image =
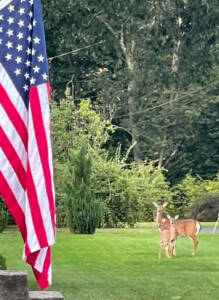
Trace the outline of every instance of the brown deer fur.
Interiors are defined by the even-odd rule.
[[[186,236],[190,237],[192,239],[194,246],[193,251],[193,255],[196,255],[196,253],[199,241],[198,242],[197,235],[201,229],[201,225],[199,221],[192,219],[183,219],[185,220],[180,220],[176,221],[175,227],[176,229],[176,239],[179,237]],[[165,218],[163,214],[163,209],[167,206],[167,202],[166,201],[163,205],[159,205],[155,202],[153,202],[154,205],[157,209],[157,213],[156,220],[158,227],[164,229],[168,230],[170,227],[170,220]]]

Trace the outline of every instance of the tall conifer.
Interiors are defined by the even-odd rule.
[[[92,169],[92,160],[91,156],[88,151],[85,141],[79,151],[70,151],[69,154],[68,176],[68,180],[65,185],[65,189],[68,211],[69,223],[69,227],[72,232],[83,234],[93,234],[95,230],[99,223],[99,202],[92,193],[90,181]]]

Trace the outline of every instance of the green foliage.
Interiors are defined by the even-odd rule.
[[[66,182],[73,184],[67,187],[69,190],[68,194],[71,195],[74,184],[78,185],[78,189],[74,189],[74,198],[81,199],[84,192],[83,198],[87,198],[89,193],[83,187],[79,188],[80,184],[75,182],[78,178],[84,177],[79,173],[76,177],[73,165],[76,158],[72,158],[83,148],[81,144],[86,143],[93,157],[92,168],[90,183],[94,199],[100,199],[100,215],[101,217],[100,226],[113,227],[122,227],[135,224],[137,220],[153,220],[152,201],[171,200],[171,193],[169,187],[161,170],[158,170],[150,164],[142,164],[137,166],[133,163],[129,164],[126,160],[131,147],[125,156],[122,155],[120,146],[117,148],[116,153],[109,156],[105,148],[106,142],[108,141],[110,134],[114,132],[116,128],[107,120],[102,119],[99,113],[92,108],[89,100],[82,101],[79,107],[75,107],[73,103],[70,99],[64,99],[58,104],[53,101],[52,108],[53,132],[53,141],[55,161],[55,171],[57,202],[57,222],[59,227],[64,226],[67,222],[63,188]],[[69,172],[68,159],[67,153],[71,154],[70,165],[73,169]]]
[[[163,202],[165,201],[170,202],[172,198],[171,190],[170,192],[169,188],[169,184],[166,179],[161,170],[158,169],[151,164],[147,164],[149,165],[144,165],[140,166],[137,170],[137,179],[135,183],[136,189],[138,190],[140,198],[139,199],[139,220],[144,221],[148,220],[152,222],[153,218],[152,208],[154,209],[152,202]]]
[[[7,269],[6,264],[6,260],[0,253],[0,270],[6,270]]]
[[[175,186],[171,189],[172,195],[172,199],[169,203],[168,207],[166,209],[169,215],[179,215],[181,219],[187,218],[188,216],[188,211],[190,203],[189,199],[186,196],[185,192],[182,187],[176,186]]]
[[[72,232],[84,234],[93,234],[96,228],[99,223],[99,202],[95,196],[91,189],[90,179],[92,170],[92,160],[90,155],[88,152],[86,142],[83,142],[81,149],[78,151],[69,150],[68,176],[65,185],[65,189],[68,211],[69,228]]]
[[[3,232],[6,227],[8,223],[8,214],[7,210],[3,209],[5,208],[0,208],[0,233]]]
[[[171,199],[171,193],[168,188],[168,184],[165,179],[161,171],[150,165],[144,164],[137,166],[134,164],[128,164],[118,156],[113,159],[104,159],[100,157],[95,160],[94,167],[95,169],[92,180],[93,184],[93,189],[101,200],[101,226],[108,227],[122,227],[127,224],[131,226],[137,222],[135,221],[149,221],[153,220],[153,209],[152,202],[164,199],[168,201]]]
[[[91,97],[93,103],[101,103],[101,110],[122,130],[117,130],[108,142],[107,146],[113,154],[119,143],[124,154],[135,139],[141,161],[154,160],[158,165],[168,169],[167,175],[172,184],[178,183],[190,170],[206,179],[212,179],[217,172],[219,160],[217,151],[218,147],[218,106],[216,82],[218,71],[217,39],[218,35],[217,24],[218,13],[217,8],[218,4],[216,0],[194,1],[187,0],[183,1],[168,0],[138,1],[114,0],[106,2],[94,0],[80,0],[72,1],[64,0],[56,1],[52,0],[48,1],[43,0],[48,53],[51,57],[77,49],[82,49],[72,55],[68,55],[52,60],[51,67],[51,78],[56,101],[62,97],[71,77],[71,90],[66,95],[71,96],[76,105],[82,99]],[[135,147],[129,156],[129,161],[133,160]],[[133,113],[132,123],[130,117]],[[65,144],[70,144],[71,139]],[[63,157],[67,154],[62,152]]]
[[[219,185],[218,176],[213,180],[205,180],[200,177],[194,176],[190,173],[177,185],[169,189],[169,184],[164,175],[161,169],[156,168],[153,163],[142,163],[138,165],[129,162],[128,158],[131,148],[127,150],[126,155],[121,151],[121,147],[117,147],[117,151],[111,149],[110,154],[107,150],[107,144],[112,134],[116,132],[116,126],[112,126],[111,122],[105,118],[101,117],[98,106],[92,107],[90,100],[84,100],[76,107],[71,98],[61,100],[59,104],[52,102],[53,138],[56,188],[57,202],[57,221],[59,228],[67,225],[68,221],[63,187],[69,179],[69,174],[74,177],[74,172],[69,170],[68,164],[69,160],[68,153],[75,153],[80,152],[83,143],[86,143],[93,158],[92,167],[92,171],[90,177],[90,191],[87,192],[83,187],[78,188],[78,192],[77,199],[81,199],[83,194],[84,199],[88,198],[91,191],[94,199],[100,199],[100,226],[109,227],[123,227],[127,225],[131,226],[138,221],[152,221],[154,209],[152,202],[161,202],[168,201],[169,203],[167,210],[170,214],[179,214],[181,218],[189,217],[189,207],[204,195],[218,193]],[[69,194],[72,193],[69,186]],[[83,174],[79,174],[79,179]]]
[[[104,159],[100,157],[95,160],[94,167],[94,172],[92,177],[92,181],[93,189],[98,197],[101,201],[101,226],[106,227],[122,227],[128,224],[134,224],[137,220],[137,201],[135,191],[131,188],[133,187],[132,178],[129,170],[123,169],[124,165],[122,162],[116,159]]]
[[[206,188],[206,182],[200,177],[193,177],[190,173],[186,175],[186,176],[182,182],[176,186],[176,188],[184,193],[189,202],[188,204],[190,205],[193,203],[202,196],[207,193]]]
[[[185,175],[191,171],[192,176],[197,174],[206,180],[214,178],[218,171],[219,162],[218,147],[219,149],[218,114],[218,104],[219,98],[214,98],[218,93],[217,86],[211,88],[211,92],[207,94],[206,102],[203,101],[197,105],[196,110],[198,117],[193,117],[193,137],[188,137],[181,146],[169,165],[169,171],[167,174],[168,178],[171,179],[172,184],[178,183]]]
[[[71,99],[63,99],[58,103],[53,101],[51,105],[51,115],[53,126],[53,145],[55,174],[56,192],[57,214],[57,225],[62,227],[67,224],[66,216],[66,212],[64,200],[64,193],[63,189],[67,176],[68,171],[67,168],[69,150],[77,150],[81,149],[82,141],[86,141],[93,152],[101,152],[103,146],[109,138],[109,134],[115,129],[107,120],[103,120],[98,112],[92,108],[90,100],[83,100],[77,108]]]
[[[192,176],[190,172],[180,183],[172,188],[173,196],[173,200],[167,210],[171,213],[176,213],[180,215],[180,217],[188,217],[190,214],[190,207],[194,207],[195,211],[199,206],[198,202],[203,200],[207,206],[208,198],[211,203],[211,196],[219,193],[219,178],[218,174],[213,180],[204,180],[198,176]],[[204,221],[204,209],[201,216]],[[210,218],[206,216],[206,221]]]

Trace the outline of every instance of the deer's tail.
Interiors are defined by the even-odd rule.
[[[201,229],[201,225],[199,221],[196,221],[196,233],[194,234],[198,235],[198,233],[199,233]]]

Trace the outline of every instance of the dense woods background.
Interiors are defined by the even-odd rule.
[[[63,187],[66,180],[70,149],[80,151],[82,141],[86,140],[92,160],[91,186],[96,199],[100,199],[101,224],[107,226],[118,226],[126,222],[132,224],[139,220],[153,220],[152,201],[169,201],[169,211],[179,212],[182,218],[189,215],[189,208],[197,201],[209,194],[219,194],[218,170],[219,162],[219,138],[218,53],[218,6],[216,0],[168,0],[164,1],[124,0],[99,1],[95,0],[55,1],[43,1],[45,26],[53,92],[52,115],[53,122],[54,152],[58,210],[58,222],[65,222],[65,194]],[[71,55],[58,56],[73,51]],[[214,201],[219,201],[217,195]]]
[[[153,201],[169,201],[168,211],[174,213],[180,213],[180,217],[187,217],[192,214],[201,219],[215,220],[212,207],[218,207],[219,197],[219,179],[218,175],[219,159],[219,100],[218,89],[219,63],[218,22],[219,10],[217,0],[113,0],[109,1],[97,0],[47,0],[43,0],[47,46],[53,91],[51,108],[53,125],[53,140],[58,220],[58,226],[66,225],[69,216],[66,201],[66,183],[72,185],[75,179],[74,172],[79,166],[71,166],[70,153],[80,153],[83,142],[87,145],[88,157],[92,160],[89,183],[89,192],[99,205],[99,226],[117,226],[132,225],[137,221],[153,220]],[[208,205],[203,206],[200,201]]]

